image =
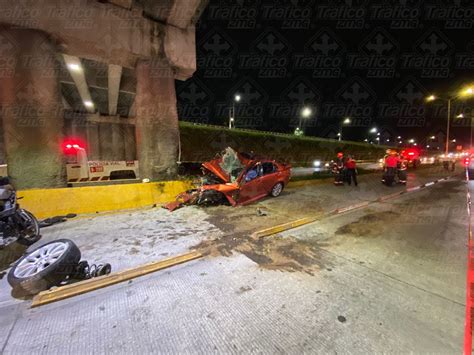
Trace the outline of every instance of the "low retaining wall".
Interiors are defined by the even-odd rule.
[[[109,211],[146,207],[173,201],[176,195],[193,187],[191,181],[167,181],[165,182],[112,185],[51,189],[35,189],[18,191],[18,196],[23,198],[19,202],[22,207],[33,213],[39,219],[60,215],[64,215],[69,213],[86,214]]]

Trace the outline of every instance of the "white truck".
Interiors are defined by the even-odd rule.
[[[138,181],[138,160],[124,161],[89,161],[87,155],[86,150],[78,144],[72,143],[67,143],[64,148],[67,161],[66,165],[67,177],[67,181],[69,185],[74,186],[86,185],[92,183],[121,180],[124,181]]]

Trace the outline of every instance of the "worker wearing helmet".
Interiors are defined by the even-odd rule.
[[[332,170],[333,173],[335,177],[334,182],[335,185],[338,186],[343,185],[345,176],[344,175],[344,156],[342,152],[337,153],[337,158],[333,161]]]
[[[385,157],[384,164],[384,173],[383,177],[382,182],[388,184],[386,185],[391,185],[395,176],[397,172],[397,168],[399,161],[398,153],[394,150],[390,150],[390,154]]]

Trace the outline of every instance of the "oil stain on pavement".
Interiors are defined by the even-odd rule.
[[[258,238],[231,235],[227,235],[215,240],[210,240],[204,241],[192,248],[211,256],[230,256],[235,252],[242,253],[261,267],[265,269],[293,272],[304,272],[311,275],[318,270],[325,268],[327,263],[324,262],[317,244],[291,237],[274,236],[269,238]]]
[[[342,226],[337,229],[335,233],[337,235],[351,235],[355,237],[376,237],[382,235],[385,227],[388,223],[393,220],[400,215],[398,212],[392,211],[386,211],[382,212],[378,212],[369,214],[363,216],[357,220],[348,224]]]

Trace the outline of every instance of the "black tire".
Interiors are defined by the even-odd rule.
[[[279,182],[273,186],[271,191],[270,194],[273,197],[278,197],[281,193],[282,192],[284,187],[283,183]]]
[[[22,245],[29,246],[35,243],[41,239],[40,228],[39,224],[36,218],[33,214],[26,210],[22,209],[21,209],[16,212],[18,213],[22,213],[29,221],[30,224],[31,222],[31,227],[34,231],[32,235],[19,237],[17,240],[18,243]]]
[[[81,258],[81,254],[79,249],[71,240],[65,239],[58,239],[40,246],[29,252],[19,259],[10,270],[7,278],[9,283],[16,293],[33,295],[58,285],[74,272]],[[39,272],[29,277],[20,277],[15,275],[15,271],[22,261],[29,257],[38,250],[48,245],[59,242],[64,243],[66,247],[65,251],[58,257],[56,261],[47,266]]]
[[[221,192],[214,190],[205,190],[199,195],[197,201],[195,202],[199,205],[208,205],[223,204],[227,201],[224,194]]]

